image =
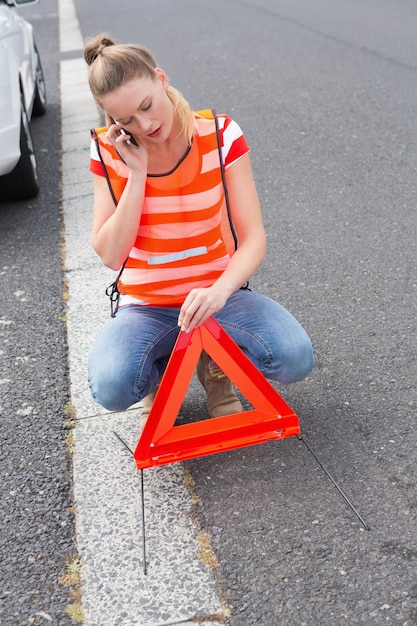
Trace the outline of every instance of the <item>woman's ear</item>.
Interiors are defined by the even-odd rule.
[[[160,80],[165,89],[167,89],[169,85],[169,81],[168,77],[164,71],[161,68],[157,67],[155,69],[155,74],[158,80]]]

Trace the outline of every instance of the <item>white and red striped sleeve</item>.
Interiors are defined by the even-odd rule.
[[[218,114],[220,137],[222,147],[223,161],[226,170],[229,167],[243,156],[249,152],[250,150],[240,126],[233,120],[226,115]]]

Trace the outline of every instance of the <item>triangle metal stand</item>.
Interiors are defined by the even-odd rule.
[[[141,481],[140,479],[141,489],[141,510],[142,532],[142,544],[143,566],[143,572],[146,577],[147,573],[147,568],[146,545],[145,517],[145,508],[144,485],[144,471],[142,468],[140,471]],[[117,438],[129,452],[133,458],[134,457],[134,453],[128,445],[122,438],[119,434],[113,431],[113,433]]]
[[[303,435],[297,435],[297,439],[303,443],[306,448],[311,454],[336,488],[339,493],[362,524],[366,531],[371,531],[370,527],[364,519],[339,485],[321,461]],[[144,481],[144,470],[141,468],[141,508],[142,530],[142,543],[143,565],[143,572],[146,576],[148,572],[147,566],[146,545],[145,514]],[[130,453],[134,458],[134,453],[123,439],[114,430],[113,433],[117,438]]]
[[[262,443],[267,441],[296,436],[313,456],[348,505],[367,531],[370,528],[301,433],[297,415],[253,364],[215,319],[211,316],[206,322],[191,333],[180,332],[161,382],[148,418],[134,452],[114,430],[115,435],[132,456],[141,472],[141,493],[143,572],[147,574],[145,519],[144,469]],[[199,357],[204,349],[240,390],[254,408],[244,412],[175,426],[175,422]]]

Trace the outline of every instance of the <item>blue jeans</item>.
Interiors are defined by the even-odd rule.
[[[157,384],[165,369],[179,332],[178,321],[179,309],[147,306],[127,305],[119,309],[116,317],[110,319],[95,342],[91,352],[89,368],[89,382],[93,397],[99,404],[109,410],[122,411],[149,394]],[[266,296],[242,289],[232,295],[222,310],[214,315],[217,320],[255,365],[266,377],[284,384],[300,381],[308,375],[313,366],[313,349],[307,334],[295,318],[283,307]]]

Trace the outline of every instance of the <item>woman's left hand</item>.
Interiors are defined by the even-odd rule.
[[[202,324],[212,315],[223,308],[227,300],[228,296],[224,291],[217,290],[214,286],[207,288],[197,288],[192,290],[188,295],[181,308],[178,320],[178,324],[184,332],[190,332]]]

